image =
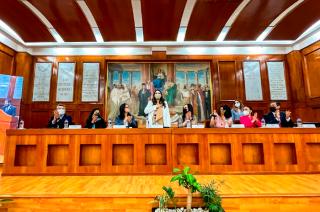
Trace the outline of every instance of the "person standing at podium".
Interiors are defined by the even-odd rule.
[[[171,122],[169,109],[168,104],[163,97],[162,93],[159,89],[154,92],[152,100],[148,102],[148,104],[145,109],[144,112],[148,115],[147,120],[147,127],[150,128],[167,128],[171,127]]]
[[[66,108],[64,104],[58,104],[56,108],[57,109],[53,111],[53,115],[50,119],[48,123],[48,128],[64,128],[64,125],[66,120],[68,121],[68,125],[72,124],[72,118],[66,114]]]

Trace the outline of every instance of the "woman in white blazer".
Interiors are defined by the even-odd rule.
[[[148,115],[147,119],[147,123],[146,127],[149,128],[166,128],[171,127],[171,122],[168,104],[163,97],[162,92],[159,90],[155,90],[152,100],[148,102],[148,104],[143,112]]]

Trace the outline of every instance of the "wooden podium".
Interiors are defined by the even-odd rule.
[[[4,155],[4,147],[6,135],[6,129],[14,129],[17,127],[19,119],[13,116],[7,114],[2,110],[0,108],[0,163],[3,163]]]

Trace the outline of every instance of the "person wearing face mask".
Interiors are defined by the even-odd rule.
[[[86,122],[85,128],[106,128],[106,123],[105,121],[100,114],[99,109],[100,108],[96,108],[92,110],[89,115]]]
[[[244,115],[243,112],[243,110],[242,105],[240,101],[235,100],[234,103],[233,108],[231,110],[233,123],[240,123],[240,117]]]
[[[187,123],[189,120],[192,124],[193,125],[197,123],[196,118],[193,113],[193,108],[191,104],[187,104],[183,106],[182,123],[183,121],[182,125],[183,127],[187,127]]]
[[[148,118],[148,123],[149,123],[147,127],[152,128],[163,128],[161,127],[167,128],[171,127],[171,122],[169,109],[168,104],[163,97],[162,92],[159,90],[155,90],[152,100],[148,102],[148,104],[143,112],[148,115],[147,120]]]
[[[48,123],[48,128],[64,128],[64,124],[65,120],[68,120],[68,123],[69,125],[72,124],[72,118],[66,114],[66,110],[64,105],[62,104],[58,104],[56,108],[57,109],[53,111],[53,115],[50,119]]]
[[[243,110],[243,116],[240,117],[240,123],[244,125],[246,129],[247,128],[250,128],[261,127],[261,123],[259,119],[258,120],[258,115],[256,111],[252,117],[252,108],[248,106],[245,106]]]
[[[270,103],[270,112],[264,116],[264,118],[267,124],[280,124],[281,127],[293,127],[294,124],[291,118],[291,111],[287,110],[286,112],[281,112],[280,109],[280,103],[275,102],[271,102],[273,103]]]
[[[1,107],[1,111],[2,110],[7,114],[12,116],[16,116],[16,108],[15,106],[11,104],[11,100],[9,99],[5,99],[4,105]]]
[[[116,117],[115,121],[115,125],[125,125],[129,128],[137,128],[138,126],[137,122],[134,117],[130,112],[129,105],[125,103],[124,102],[121,106],[120,104],[119,112],[120,112],[119,116]]]
[[[212,115],[211,113],[210,127],[213,128],[227,128],[232,126],[232,116],[230,107],[226,105],[222,105],[224,106],[220,106],[218,114],[215,109],[213,113]]]

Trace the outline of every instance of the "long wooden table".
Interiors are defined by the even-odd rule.
[[[192,170],[200,174],[254,173],[320,173],[320,129],[182,129],[175,128],[171,129],[44,129],[6,130],[5,161],[3,175],[98,175],[167,174],[171,174],[173,167],[191,166]]]

